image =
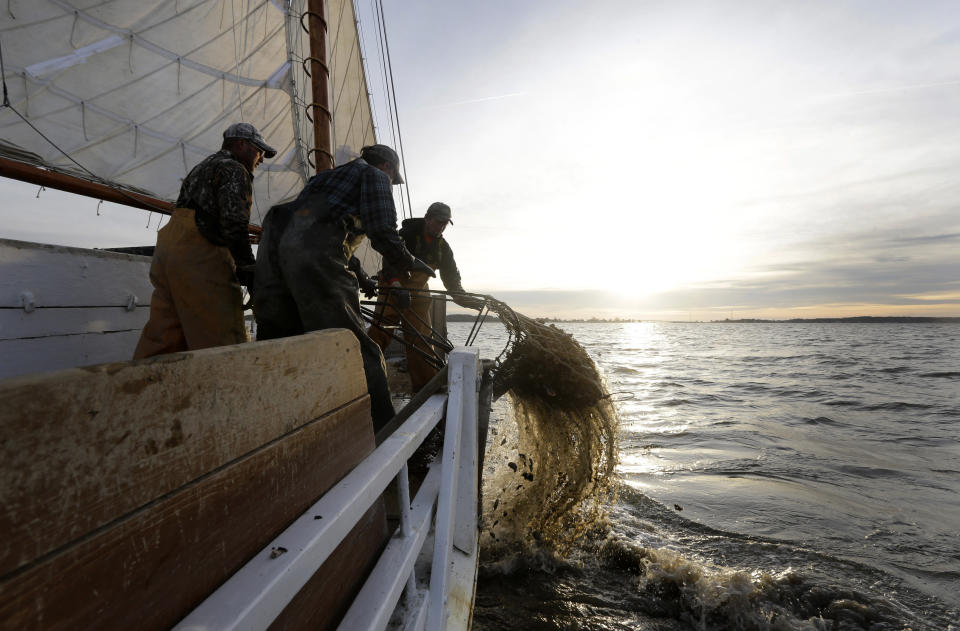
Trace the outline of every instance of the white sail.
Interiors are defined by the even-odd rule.
[[[300,24],[306,0],[11,0],[0,14],[0,38],[11,105],[48,138],[49,142],[7,108],[0,109],[0,156],[93,180],[65,156],[64,152],[103,181],[165,200],[176,200],[182,178],[196,163],[220,147],[223,129],[235,121],[254,123],[279,154],[258,169],[251,222],[258,223],[271,205],[296,194],[312,172],[313,129],[305,110],[311,101],[310,80],[301,63],[309,56],[309,37]],[[360,147],[375,140],[351,0],[331,0],[327,8],[330,102],[334,117],[334,152],[340,163],[357,155]]]

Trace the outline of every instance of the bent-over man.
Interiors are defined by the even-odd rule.
[[[350,329],[359,341],[371,404],[375,432],[388,422],[394,413],[387,382],[384,360],[379,348],[368,335],[360,312],[358,277],[351,268],[358,266],[353,253],[365,237],[393,268],[405,272],[418,269],[432,274],[432,270],[412,256],[397,233],[396,215],[391,186],[403,182],[399,172],[399,158],[392,148],[384,145],[372,145],[362,149],[360,158],[313,176],[295,201],[272,207],[263,221],[263,234],[257,257],[255,288],[253,295],[258,340],[270,339],[330,328]]]
[[[254,261],[248,229],[253,194],[252,183],[253,173],[265,157],[272,158],[277,154],[252,124],[236,123],[224,130],[221,150],[207,157],[193,168],[183,181],[175,209],[169,222],[158,233],[150,274],[154,289],[151,300],[150,317],[143,330],[134,355],[135,359],[176,352],[239,343],[247,340],[243,317],[241,284],[251,287]]]

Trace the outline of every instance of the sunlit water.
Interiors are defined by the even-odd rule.
[[[477,599],[476,628],[570,629],[581,628],[626,629],[960,629],[960,324],[765,324],[631,323],[560,325],[584,345],[603,372],[622,418],[620,465],[622,489],[605,535],[586,542],[568,559],[526,558],[482,567]],[[479,341],[486,357],[500,352],[504,342],[502,328],[487,323]],[[470,326],[451,322],[451,340],[462,344]]]

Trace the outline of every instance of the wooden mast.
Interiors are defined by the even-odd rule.
[[[323,0],[308,0],[309,29],[312,94],[312,102],[309,106],[312,110],[314,133],[314,147],[312,151],[316,156],[316,168],[317,172],[332,168],[334,164],[331,127],[332,117],[329,106],[329,80],[330,72],[327,64],[326,43],[327,26]]]

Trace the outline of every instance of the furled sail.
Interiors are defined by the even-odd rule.
[[[271,205],[296,194],[313,171],[310,79],[302,61],[310,56],[309,39],[300,18],[307,10],[307,0],[10,0],[0,12],[0,38],[11,105],[36,127],[36,131],[8,108],[0,109],[0,156],[174,202],[183,176],[198,162],[221,147],[222,131],[234,121],[253,122],[279,154],[257,170],[251,221],[258,224]],[[326,3],[327,41],[334,143],[333,151],[338,163],[354,158],[364,144],[374,143],[374,132],[352,0],[332,0]],[[94,174],[79,169],[64,153]]]

